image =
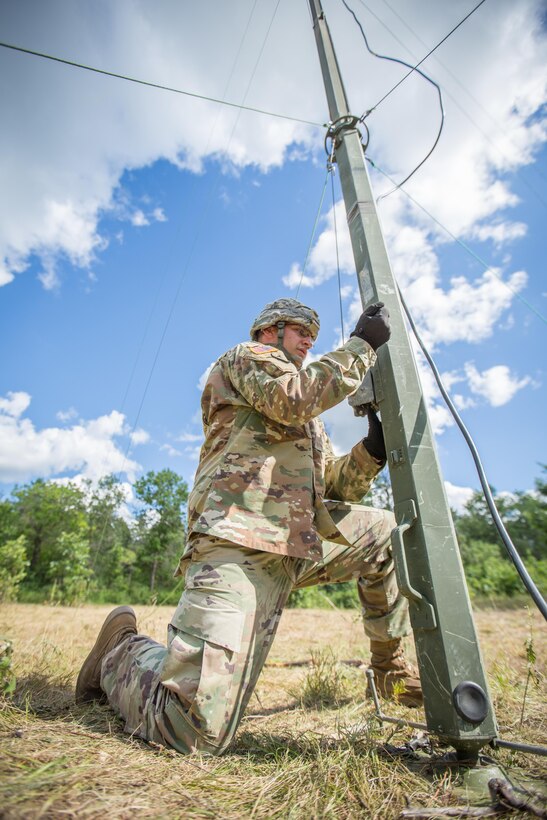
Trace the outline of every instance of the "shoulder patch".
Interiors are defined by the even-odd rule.
[[[258,343],[252,343],[247,345],[248,349],[255,354],[266,354],[277,351],[275,347]]]

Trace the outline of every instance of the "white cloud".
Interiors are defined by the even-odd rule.
[[[31,401],[31,396],[27,393],[22,391],[16,392],[12,392],[8,392],[6,397],[0,397],[0,413],[12,418],[17,419],[22,415],[29,406]]]
[[[130,434],[130,441],[133,446],[147,443],[150,439],[150,434],[142,428],[138,428]]]
[[[56,414],[56,418],[61,422],[65,423],[74,419],[78,417],[78,413],[74,407],[70,407],[67,411],[58,411]]]
[[[490,239],[498,246],[515,240],[524,237],[527,232],[527,226],[521,222],[498,222],[498,223],[487,225],[479,225],[474,228],[472,232],[473,236],[482,241]]]
[[[341,273],[352,273],[355,269],[343,201],[339,200],[321,220],[325,227],[319,235],[311,249],[305,274],[302,276],[302,269],[298,263],[293,264],[288,275],[282,278],[283,283],[289,288],[306,287],[316,287],[329,279],[337,273],[337,244],[338,246],[338,262]],[[335,213],[336,215],[336,231],[335,228]]]
[[[466,363],[465,370],[471,391],[475,394],[484,397],[494,407],[498,407],[508,403],[519,390],[532,383],[532,379],[528,376],[521,378],[512,375],[509,368],[505,365],[498,365],[485,370],[481,374],[472,363]]]
[[[173,457],[179,457],[183,455],[181,451],[175,448],[171,444],[168,443],[161,445],[160,450],[166,452],[168,456]]]
[[[135,227],[139,227],[148,226],[150,223],[148,219],[142,210],[138,209],[130,216],[130,220],[131,224]]]
[[[198,461],[200,454],[201,450],[201,446],[194,447],[189,447],[185,448],[185,452],[189,459],[193,461]]]
[[[58,261],[66,256],[75,267],[87,267],[105,243],[99,220],[107,213],[128,219],[137,227],[166,219],[161,206],[148,211],[127,203],[128,214],[117,214],[119,187],[123,174],[164,159],[182,168],[202,171],[204,158],[212,156],[226,163],[226,169],[255,164],[262,172],[283,162],[288,146],[296,140],[307,146],[315,139],[316,129],[260,115],[243,114],[226,107],[123,82],[3,49],[0,54],[0,72],[12,80],[2,88],[2,109],[13,113],[3,124],[0,139],[0,169],[4,192],[11,192],[0,203],[0,284],[8,284],[34,254],[41,258],[50,257],[41,277],[45,288],[58,286]],[[13,3],[3,16],[3,39],[70,59],[219,98],[241,101],[271,19],[272,8],[257,8],[232,75],[231,68],[249,13],[246,3],[213,12],[211,3],[196,4],[189,26],[186,11],[177,1],[168,0],[152,12],[145,0],[96,5],[86,0],[78,9],[63,0],[52,0],[45,14],[38,3],[32,13]],[[300,83],[317,79],[314,46],[305,8],[285,9],[291,24],[281,18],[273,25],[246,103],[320,120],[324,106],[320,86],[312,100],[301,93]],[[299,83],[287,84],[284,79],[299,72]],[[301,32],[308,29],[310,42],[301,44]],[[285,60],[277,59],[282,48]]]
[[[176,436],[175,440],[181,442],[195,442],[203,440],[203,433],[196,434],[184,432],[177,436]]]
[[[474,491],[472,488],[459,486],[455,485],[450,482],[445,480],[444,484],[450,507],[460,513],[464,511],[465,504],[471,497]]]
[[[203,391],[209,375],[213,367],[216,362],[212,362],[206,369],[202,374],[199,379],[197,385],[197,389],[201,392]]]
[[[249,113],[100,76],[3,49],[0,54],[0,70],[13,81],[3,86],[2,109],[13,113],[3,124],[0,140],[0,170],[8,196],[0,204],[0,285],[7,284],[26,267],[32,252],[42,260],[41,282],[50,289],[59,286],[58,261],[65,255],[74,266],[87,267],[106,242],[99,222],[104,214],[116,214],[123,174],[163,159],[199,173],[207,156],[219,160],[227,171],[254,164],[259,172],[308,156],[310,146],[319,147],[322,133],[305,125]],[[214,9],[210,1],[194,5],[189,26],[185,8],[173,0],[166,0],[152,11],[145,0],[96,5],[86,0],[76,6],[63,0],[51,0],[46,10],[12,3],[3,18],[3,39],[60,56],[210,96],[237,101],[322,122],[326,105],[306,4],[292,3],[280,8],[265,42],[273,10],[267,5],[257,7],[250,20],[245,2]],[[441,141],[432,157],[407,187],[457,235],[504,241],[515,238],[523,228],[500,219],[499,213],[518,201],[502,174],[530,163],[546,138],[546,125],[536,115],[545,99],[544,71],[547,45],[541,34],[541,0],[500,0],[479,10],[465,26],[466,49],[462,60],[461,32],[451,37],[426,65],[446,89],[447,122]],[[398,179],[420,160],[439,122],[432,88],[415,74],[371,115],[372,141],[368,153]],[[327,11],[349,96],[359,114],[401,77],[401,68],[366,55],[358,30],[345,10],[334,6]],[[361,9],[369,37],[388,52],[402,53],[389,30],[407,44],[414,57],[423,56],[425,48],[457,22],[462,10],[448,2],[438,2],[433,9],[414,2],[400,11],[424,37],[421,43],[383,5],[377,9],[388,30]],[[331,224],[314,251],[307,285],[325,278],[334,243]],[[166,218],[160,206],[148,212],[128,203],[125,218],[140,226]],[[247,84],[263,42],[264,48],[249,88]],[[248,21],[250,27],[239,52],[235,48]],[[340,245],[343,269],[348,263],[343,237]]]
[[[22,416],[30,403],[31,397],[25,393],[9,393],[6,398],[0,398],[0,482],[16,482],[29,480],[37,476],[47,478],[63,472],[78,471],[85,477],[95,480],[105,474],[123,472],[132,481],[140,465],[126,457],[114,440],[125,434],[125,416],[117,411],[88,421],[82,421],[68,428],[51,427],[37,430],[31,420]]]

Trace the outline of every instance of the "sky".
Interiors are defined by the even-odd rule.
[[[37,478],[80,481],[114,472],[126,484],[149,470],[174,469],[191,485],[202,440],[199,394],[211,364],[228,348],[246,339],[253,318],[272,298],[296,296],[319,311],[323,325],[312,355],[317,358],[346,339],[361,308],[338,176],[327,175],[324,137],[329,114],[306,0],[201,0],[116,0],[0,0],[1,42],[235,105],[230,106],[94,73],[0,46],[0,342],[0,495]],[[500,492],[531,489],[547,459],[545,409],[547,206],[547,20],[541,0],[486,0],[420,67],[441,86],[446,120],[435,152],[403,187],[387,195],[427,154],[441,125],[437,90],[415,72],[382,100],[408,69],[369,54],[354,20],[339,0],[324,0],[324,6],[353,114],[368,114],[370,173],[392,268],[415,320],[478,447],[490,482]],[[374,51],[416,64],[476,6],[469,0],[350,0]],[[470,454],[441,399],[420,353],[416,353],[450,503],[459,509],[479,483]],[[324,417],[337,452],[346,452],[367,430],[345,402]],[[267,113],[241,110],[241,104]]]

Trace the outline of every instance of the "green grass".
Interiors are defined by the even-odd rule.
[[[367,657],[358,616],[351,612],[293,610],[285,613],[272,653],[232,747],[223,757],[184,756],[124,735],[119,722],[106,705],[75,706],[73,680],[108,609],[104,607],[67,608],[14,605],[3,609],[1,631],[13,640],[13,670],[18,679],[14,697],[0,700],[0,804],[3,818],[344,818],[397,818],[407,806],[440,808],[459,805],[458,773],[434,763],[448,750],[435,740],[432,753],[404,750],[416,730],[377,722],[367,695],[363,671],[338,661]],[[545,629],[539,622],[534,628],[536,682],[529,679],[522,727],[520,721],[527,674],[526,640],[529,628],[525,614],[499,610],[478,613],[478,623],[502,736],[538,744],[545,740]],[[538,788],[546,772],[545,759],[502,750],[491,753],[501,765],[511,765],[513,777],[530,778]],[[136,610],[144,631],[161,641],[170,610],[140,607]],[[384,709],[395,717],[424,721],[424,713],[385,701]]]

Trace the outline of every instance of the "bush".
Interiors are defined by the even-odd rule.
[[[56,558],[50,561],[48,571],[49,578],[52,582],[50,593],[50,602],[73,605],[86,599],[89,585],[93,572],[89,566],[89,543],[78,534],[62,532],[58,540],[58,552]]]
[[[4,602],[12,600],[16,600],[18,591],[19,585],[26,575],[26,571],[29,563],[26,558],[26,540],[24,536],[20,536],[19,538],[5,542],[0,548],[0,601]]]
[[[477,541],[463,550],[463,559],[467,581],[471,594],[482,596],[490,596],[511,597],[521,594],[524,590],[523,583],[514,566],[499,544]],[[540,587],[547,588],[547,561],[528,557],[526,561],[527,568],[535,582]]]
[[[348,694],[345,675],[334,654],[330,649],[311,651],[311,664],[304,677],[297,688],[289,690],[289,694],[294,697],[306,708],[320,708],[336,706],[343,702]]]
[[[360,604],[357,591],[357,586],[355,580],[350,582],[334,583],[307,587],[295,590],[291,594],[287,606],[290,608],[328,608],[334,605],[336,608],[349,609],[358,608]]]
[[[16,680],[11,667],[12,647],[11,641],[0,637],[0,696],[11,696],[15,690]]]

